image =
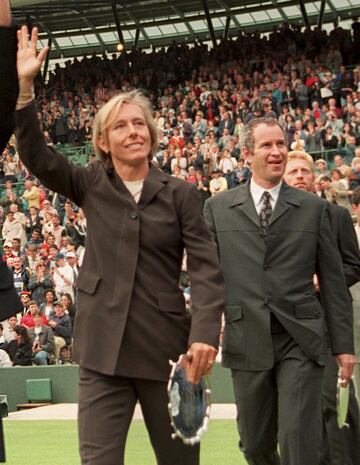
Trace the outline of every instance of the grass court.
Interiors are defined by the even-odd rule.
[[[80,465],[80,461],[78,456],[77,429],[76,421],[70,420],[49,420],[35,421],[5,420],[4,424],[6,443],[7,465]],[[208,431],[203,437],[201,451],[201,465],[247,465],[237,446],[238,438],[235,420],[211,420]],[[157,465],[153,454],[144,424],[142,420],[133,420],[128,438],[125,465]]]

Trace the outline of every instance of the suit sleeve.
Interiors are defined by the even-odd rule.
[[[352,220],[349,212],[345,208],[341,210],[341,214],[340,219],[338,245],[340,254],[342,258],[346,282],[348,287],[350,287],[360,281],[360,256],[358,244]]]
[[[17,47],[16,32],[16,28],[12,28],[0,27],[0,113],[0,152],[1,154],[11,135],[15,125],[14,118],[14,114],[18,91],[18,83],[16,67],[16,53]]]
[[[321,293],[321,297],[326,314],[326,321],[329,334],[331,351],[334,355],[343,353],[354,354],[353,317],[352,308],[346,283],[340,254],[332,233],[330,221],[329,204],[323,202],[319,229],[318,242],[317,271],[319,279]]]
[[[19,154],[22,162],[46,187],[65,196],[75,202],[78,206],[82,206],[84,197],[86,191],[92,184],[96,175],[95,164],[91,164],[86,168],[74,165],[67,160],[66,156],[60,154],[46,145],[43,134],[40,127],[35,109],[35,104],[34,102],[16,112],[16,134]]]
[[[191,289],[192,311],[192,323],[189,341],[189,345],[195,342],[202,342],[218,348],[221,323],[221,316],[225,302],[224,285],[219,263],[216,245],[212,239],[203,217],[201,201],[194,186],[187,186],[188,188],[183,197],[180,209],[180,217],[182,236],[187,255],[187,263]]]

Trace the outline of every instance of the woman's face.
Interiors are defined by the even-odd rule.
[[[122,105],[113,122],[107,131],[107,141],[100,139],[99,144],[100,148],[106,152],[110,152],[114,166],[119,165],[128,165],[137,166],[148,162],[148,157],[150,153],[151,145],[151,138],[149,129],[146,122],[143,110],[137,105],[129,103]]]
[[[340,180],[340,176],[338,172],[336,171],[335,170],[332,174],[332,179],[336,181],[339,180]]]
[[[67,308],[70,302],[67,296],[64,295],[60,297],[62,298],[60,299],[62,304],[63,304],[64,308]]]

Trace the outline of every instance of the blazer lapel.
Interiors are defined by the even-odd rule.
[[[249,185],[249,181],[245,184],[240,186],[234,190],[235,194],[233,200],[230,205],[230,207],[237,207],[252,221],[258,226],[260,226],[260,221],[250,192]]]
[[[168,180],[167,175],[153,165],[151,165],[149,172],[145,179],[143,188],[138,205],[138,209],[143,209],[146,205],[150,203],[151,201],[162,188],[167,184]]]
[[[283,182],[280,191],[278,199],[276,203],[275,209],[269,220],[269,226],[282,216],[290,207],[290,205],[295,205],[293,206],[300,207],[300,203],[295,189],[290,188],[285,182]]]

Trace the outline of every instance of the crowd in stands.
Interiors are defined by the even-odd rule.
[[[195,185],[203,203],[210,196],[244,183],[251,176],[251,168],[240,155],[243,126],[253,118],[268,115],[279,119],[287,134],[289,149],[308,151],[316,161],[316,193],[331,202],[350,208],[349,197],[360,184],[360,67],[356,53],[360,48],[359,24],[355,21],[351,32],[336,26],[329,34],[316,28],[303,31],[285,24],[268,35],[240,33],[237,37],[222,41],[212,49],[199,42],[193,46],[172,44],[169,48],[147,53],[135,50],[110,57],[93,56],[66,62],[65,67],[56,66],[47,83],[38,81],[36,92],[39,121],[48,144],[61,148],[65,143],[76,146],[91,141],[93,120],[99,108],[117,93],[135,88],[142,88],[153,103],[154,115],[159,131],[159,149],[153,161],[165,172]],[[62,196],[46,190],[19,161],[16,151],[16,141],[13,137],[0,158],[0,221],[3,243],[3,259],[13,271],[15,285],[24,305],[23,312],[0,325],[0,366],[56,363],[68,363],[71,359],[71,338],[76,305],[76,279],[84,250],[86,233],[86,219],[81,209]]]

